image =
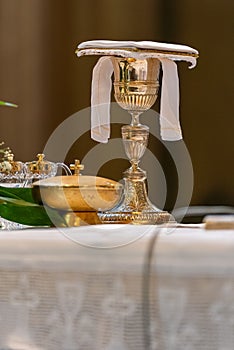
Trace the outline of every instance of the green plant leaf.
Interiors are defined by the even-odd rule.
[[[20,199],[22,199],[28,202],[34,203],[38,204],[33,195],[32,188],[21,188],[8,187],[0,186],[0,196],[11,198]]]
[[[8,220],[22,224],[32,226],[66,226],[62,213],[56,210],[36,203],[33,197],[31,188],[6,188],[0,186],[0,216]]]
[[[17,105],[16,104],[4,101],[0,101],[0,106],[6,106],[13,107],[17,108],[19,106]]]

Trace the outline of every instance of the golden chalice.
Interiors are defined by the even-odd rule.
[[[157,98],[159,87],[159,74],[162,66],[164,83],[162,87],[164,92],[164,101],[162,105],[166,108],[170,115],[169,119],[165,119],[164,130],[168,132],[172,131],[172,135],[166,136],[164,140],[177,140],[182,138],[178,124],[178,92],[179,88],[176,65],[173,60],[183,60],[191,63],[193,68],[196,64],[197,51],[187,46],[144,41],[140,42],[124,41],[124,42],[101,40],[80,43],[76,52],[78,56],[89,55],[97,55],[108,56],[100,59],[93,74],[92,95],[98,98],[94,101],[100,106],[103,102],[103,94],[108,101],[111,74],[114,70],[114,93],[115,99],[120,106],[131,114],[132,119],[130,125],[122,126],[122,138],[126,154],[131,164],[130,168],[124,172],[124,192],[121,200],[113,209],[103,212],[99,212],[99,218],[104,223],[162,224],[174,221],[174,217],[167,212],[161,210],[151,203],[148,197],[146,187],[146,172],[139,167],[140,161],[147,147],[149,132],[149,127],[140,123],[140,115],[151,108],[154,104]],[[104,117],[102,110],[95,121],[99,126],[108,124],[108,118]],[[100,142],[107,142],[106,136],[104,140],[94,138]],[[167,99],[170,94],[175,96],[170,100]],[[103,129],[99,128],[98,132]]]
[[[117,102],[120,106],[131,114],[132,119],[130,125],[124,125],[122,128],[122,138],[126,154],[132,166],[124,172],[124,193],[121,202],[110,211],[98,213],[102,222],[117,223],[129,222],[151,224],[161,224],[169,221],[173,221],[173,217],[168,212],[162,211],[153,205],[148,198],[146,188],[146,172],[139,167],[139,163],[147,147],[149,132],[149,127],[140,123],[140,115],[152,107],[156,100],[158,95],[159,83],[158,79],[160,70],[160,61],[155,58],[140,59],[116,57],[112,56],[111,58],[114,69],[114,95]]]

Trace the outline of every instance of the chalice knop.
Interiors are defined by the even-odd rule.
[[[109,211],[99,213],[99,217],[103,223],[130,223],[128,222],[143,224],[162,224],[170,221],[174,221],[173,217],[167,212],[159,209],[151,203],[147,195],[146,184],[146,172],[139,167],[139,163],[146,149],[149,135],[149,127],[140,123],[140,115],[151,108],[157,99],[159,84],[160,61],[156,58],[150,58],[140,59],[111,56],[112,63],[114,68],[114,95],[117,102],[122,108],[130,113],[132,119],[130,125],[124,125],[122,128],[122,138],[126,154],[131,164],[130,168],[124,172],[124,191],[122,199],[119,204]]]

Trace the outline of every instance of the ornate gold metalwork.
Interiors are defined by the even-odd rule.
[[[0,172],[2,173],[14,175],[18,173],[23,172],[23,163],[19,161],[15,161],[14,159],[14,155],[9,147],[8,147],[3,150],[3,156],[0,162]],[[3,142],[0,146],[4,144]]]
[[[38,156],[36,157],[39,159],[31,162],[27,162],[26,165],[29,171],[30,171],[33,173],[39,173],[43,172],[50,173],[52,169],[53,165],[54,164],[50,162],[45,160],[45,155],[41,153],[40,153],[36,155]]]
[[[126,153],[132,166],[124,173],[124,180],[125,182],[124,195],[120,203],[110,211],[99,213],[100,220],[104,223],[123,223],[146,224],[162,224],[170,221],[174,221],[173,217],[168,213],[159,209],[152,204],[148,198],[146,188],[146,172],[139,167],[139,162],[145,151],[148,143],[149,130],[148,126],[142,125],[139,119],[141,113],[150,109],[157,99],[159,84],[158,80],[160,69],[160,61],[155,58],[140,59],[124,58],[110,56],[114,67],[114,77],[115,75],[114,85],[115,99],[120,106],[131,114],[132,118],[131,124],[122,127],[122,138]]]
[[[83,176],[72,175],[70,176],[58,176],[37,181],[33,183],[34,192],[35,196],[40,197],[44,203],[50,207],[66,211],[85,212],[104,210],[108,210],[118,203],[120,199],[122,191],[122,185],[115,181],[100,177],[81,175]]]
[[[80,171],[84,169],[84,165],[80,163],[81,162],[77,159],[76,158],[74,164],[70,164],[70,169],[74,171],[74,175],[79,175]]]

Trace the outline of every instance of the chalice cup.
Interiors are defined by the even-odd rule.
[[[146,172],[139,167],[139,163],[147,147],[149,134],[149,127],[140,123],[140,115],[151,108],[154,104],[157,98],[159,87],[159,83],[160,61],[156,58],[150,58],[140,59],[111,56],[112,63],[114,68],[114,94],[116,102],[125,110],[129,112],[132,119],[130,125],[124,125],[122,128],[122,138],[126,154],[131,164],[130,168],[124,172],[124,192],[120,203],[111,210],[104,212],[99,212],[99,218],[104,223],[124,223],[147,224],[162,224],[170,222],[175,222],[173,216],[167,212],[161,210],[151,203],[148,197],[146,187]]]

